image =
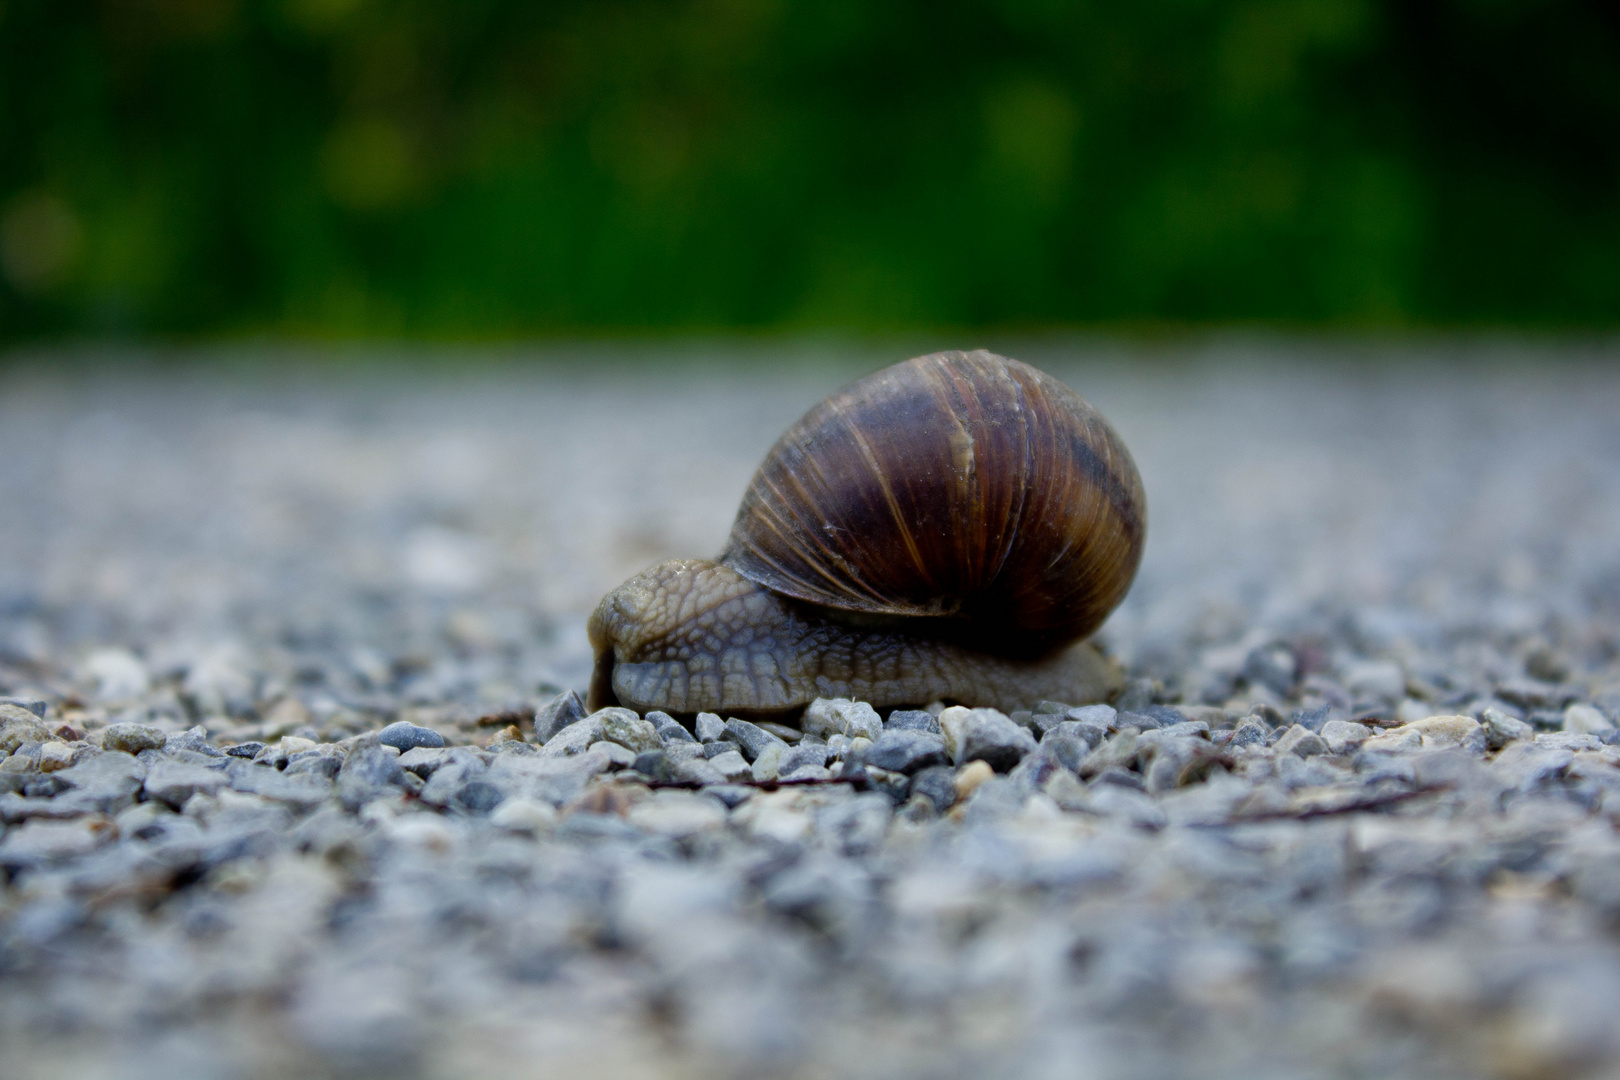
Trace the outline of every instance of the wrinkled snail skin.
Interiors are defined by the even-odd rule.
[[[1012,711],[1046,699],[1075,703],[1104,700],[1120,687],[1120,670],[1085,643],[1036,660],[1000,657],[944,641],[887,629],[849,626],[823,617],[746,579],[728,567],[706,560],[673,560],[644,571],[605,597],[587,627],[599,664],[590,692],[591,709],[618,703],[641,711],[774,713],[799,708],[820,697],[854,698],[882,707],[952,699]]]
[[[1010,710],[1049,700],[1078,704],[1106,699],[1121,682],[1118,669],[1082,642],[1122,600],[1140,563],[1146,526],[1145,503],[1137,468],[1113,428],[1072,389],[1027,364],[980,351],[938,353],[899,363],[849,385],[813,408],[777,441],[748,486],[721,560],[674,560],[641,573],[604,598],[587,627],[596,657],[590,703],[679,712],[787,713],[820,697],[852,697],[880,706],[948,701]]]

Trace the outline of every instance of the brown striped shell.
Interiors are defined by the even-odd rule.
[[[863,621],[905,617],[913,629],[1002,655],[1037,655],[1092,633],[1123,598],[1140,563],[1145,529],[1145,503],[1137,468],[1113,428],[1073,390],[1029,365],[984,351],[935,353],[903,362],[855,382],[817,405],[779,439],[748,487],[721,561],[771,591]]]

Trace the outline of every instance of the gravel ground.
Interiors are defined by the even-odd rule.
[[[748,473],[781,428],[860,367],[738,354],[666,367],[621,363],[407,367],[246,365],[171,369],[22,358],[0,373],[0,698],[0,1073],[8,1077],[1017,1077],[1620,1077],[1620,734],[1620,370],[1610,357],[1508,347],[1349,350],[1283,343],[1143,356],[1110,349],[1024,350],[1109,414],[1138,458],[1151,505],[1148,554],[1134,591],[1100,636],[1133,677],[1112,708],[876,714],[850,703],[817,706],[805,736],[704,717],[693,734],[657,715],[572,713],[589,668],[583,621],[602,592],[658,558],[718,551]]]

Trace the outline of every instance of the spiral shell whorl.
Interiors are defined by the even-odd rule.
[[[1141,557],[1146,514],[1140,480],[1129,454],[1108,423],[1069,388],[1027,364],[980,351],[940,353],[909,360],[856,382],[814,408],[779,440],[749,485],[721,562],[779,594],[822,607],[869,617],[935,617],[938,634],[1006,655],[1037,654],[1090,634],[1125,595]]]

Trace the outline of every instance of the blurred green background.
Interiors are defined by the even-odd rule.
[[[425,0],[0,0],[0,337],[253,334],[478,338],[580,331],[1267,322],[1289,325],[1614,326],[1620,317],[1620,5],[1578,0],[1160,0],[1130,4],[1012,0],[704,0],[697,2]]]

